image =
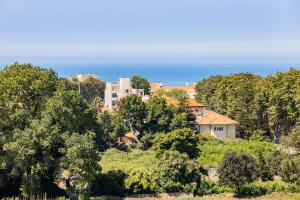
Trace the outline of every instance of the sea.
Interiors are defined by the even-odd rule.
[[[184,85],[188,82],[191,83],[208,78],[215,75],[226,75],[238,73],[251,73],[265,77],[269,75],[273,75],[279,72],[283,72],[287,71],[291,68],[300,69],[300,64],[290,63],[292,64],[282,63],[261,63],[263,64],[255,63],[254,64],[248,63],[186,63],[188,64],[180,63],[162,63],[164,64],[156,63],[130,63],[126,64],[116,63],[101,63],[73,64],[59,63],[55,64],[43,63],[44,64],[39,64],[39,66],[55,70],[59,76],[67,78],[82,73],[91,73],[98,74],[99,78],[104,81],[116,81],[121,77],[130,77],[134,75],[140,75],[146,78],[151,82],[161,82],[165,85]],[[0,64],[0,69],[4,68],[7,64]]]

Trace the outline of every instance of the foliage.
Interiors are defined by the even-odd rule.
[[[237,135],[242,138],[249,138],[251,134],[256,128],[257,121],[256,116],[255,98],[256,90],[256,85],[260,83],[261,78],[252,74],[244,73],[225,76],[213,76],[208,79],[201,81],[196,85],[196,89],[197,93],[196,98],[199,101],[204,101],[207,108],[234,119],[238,121],[239,125],[237,131]]]
[[[203,171],[201,167],[197,163],[192,160],[189,160],[188,156],[175,151],[166,151],[160,158],[156,165],[154,170],[151,176],[151,183],[150,187],[153,191],[161,193],[164,192],[189,192],[194,191],[200,186],[201,180],[201,175]]]
[[[165,99],[162,98],[156,95],[151,97],[149,101],[147,103],[147,126],[146,128],[148,132],[155,132],[153,133],[160,132],[166,132],[170,130],[170,124],[173,116],[173,112],[171,107],[166,103]]]
[[[138,89],[144,89],[144,93],[148,95],[150,94],[150,84],[147,79],[144,78],[140,76],[133,76],[131,79],[131,83],[133,88]]]
[[[287,134],[293,128],[300,113],[300,71],[292,68],[287,72],[278,72],[276,75],[263,78],[250,74],[237,74],[226,76],[214,76],[199,82],[196,86],[197,95],[196,97],[198,101],[205,101],[207,108],[228,116],[238,121],[239,125],[237,131],[240,138],[249,138],[254,134],[256,139],[271,140],[273,134]]]
[[[95,178],[97,171],[100,170],[97,162],[99,158],[96,148],[95,142],[93,140],[94,135],[92,133],[88,133],[84,135],[80,135],[75,133],[71,135],[66,135],[65,144],[64,148],[60,148],[60,152],[64,155],[61,159],[59,170],[60,171],[58,179],[66,181],[66,185],[69,192],[73,192],[77,191],[81,194],[89,191],[91,183]]]
[[[272,181],[262,182],[259,181],[255,182],[246,184],[241,187],[239,195],[250,196],[258,196],[268,194],[270,194],[274,192],[293,192],[298,192],[300,191],[299,187],[297,191],[297,189],[295,186],[295,185],[288,184],[280,181]]]
[[[0,111],[0,129],[3,134],[9,135],[13,129],[19,129],[23,130],[30,124],[30,120],[40,116],[40,114],[43,109],[48,98],[51,97],[56,89],[59,79],[54,71],[44,69],[28,64],[20,64],[16,63],[6,67],[0,72]]]
[[[96,116],[97,112],[89,106],[85,100],[75,91],[73,86],[67,80],[59,79],[53,71],[44,69],[27,64],[15,64],[6,68],[0,72],[1,80],[3,80],[0,84],[1,91],[0,96],[0,115],[2,118],[5,114],[6,120],[1,120],[0,131],[1,137],[0,144],[1,162],[0,169],[1,173],[6,179],[1,179],[0,191],[3,188],[16,188],[24,195],[28,197],[44,193],[53,195],[58,194],[62,194],[55,183],[60,174],[63,169],[68,170],[75,175],[74,186],[76,188],[80,187],[91,180],[90,178],[99,170],[97,163],[98,157],[95,149],[101,147],[102,143],[95,144],[96,141],[103,141],[102,136]],[[14,191],[18,195],[19,191]]]
[[[208,195],[216,194],[229,193],[233,192],[232,188],[229,188],[231,187],[221,185],[213,181],[207,180],[203,180],[200,185],[200,186],[196,192],[196,194],[201,196]]]
[[[294,128],[292,130],[290,134],[288,135],[283,137],[282,140],[282,144],[287,147],[292,147],[296,148],[296,150],[300,152],[300,118],[299,118],[296,123]]]
[[[163,154],[163,152],[167,150],[176,151],[186,154],[191,158],[195,158],[200,155],[199,154],[200,152],[198,146],[198,140],[196,136],[194,135],[190,129],[179,129],[165,134],[161,134],[156,137],[153,143],[154,143],[153,147],[152,147],[157,153],[159,155]]]
[[[268,161],[269,167],[270,167],[273,174],[275,175],[279,175],[280,173],[281,167],[280,167],[284,156],[282,152],[278,150],[276,150],[272,152],[269,155]]]
[[[170,127],[172,131],[173,130],[187,128],[189,128],[193,130],[195,129],[195,122],[196,118],[191,109],[183,102],[177,107],[179,108],[174,108],[174,115],[171,121]]]
[[[159,158],[156,157],[154,152],[151,150],[146,151],[136,150],[132,152],[124,152],[114,149],[110,149],[103,154],[100,164],[103,168],[102,172],[106,174],[113,170],[116,170],[124,173],[124,190],[132,193],[170,192],[191,191],[197,188],[200,180],[200,175],[202,172],[202,168],[195,162],[189,159],[187,155],[174,152],[167,151]]]
[[[134,132],[141,133],[144,125],[144,120],[146,117],[146,106],[144,102],[142,101],[141,97],[135,94],[132,94],[125,97],[120,100],[118,113],[123,121],[130,130]]]
[[[278,146],[273,143],[267,142],[263,142],[247,140],[221,140],[217,139],[213,139],[203,143],[200,138],[199,150],[200,149],[201,149],[201,153],[199,159],[198,157],[198,162],[204,165],[204,167],[218,167],[220,162],[225,154],[228,152],[232,151],[237,152],[243,152],[253,157],[257,160],[258,160],[258,156],[261,151],[265,157],[269,157],[269,156],[272,152],[276,151],[277,147]],[[272,166],[274,166],[279,162],[271,161],[275,164]],[[201,138],[202,133],[199,137]],[[276,166],[280,166],[280,163],[279,165]]]
[[[185,102],[189,97],[188,93],[184,90],[180,89],[173,89],[171,90],[166,92],[165,94],[168,96],[181,102]]]
[[[99,98],[104,99],[105,86],[105,82],[102,81],[92,77],[89,77],[88,79],[83,82],[79,82],[78,80],[74,79],[72,79],[72,83],[73,81],[76,85],[77,83],[79,88],[80,86],[80,93],[88,103],[92,103],[93,101],[96,97],[101,97]]]
[[[271,166],[267,161],[267,160],[261,151],[258,156],[259,173],[259,175],[262,181],[269,181],[273,180],[274,172],[271,168]]]
[[[241,188],[244,184],[252,182],[256,179],[258,175],[258,171],[256,162],[253,157],[250,156],[243,153],[240,153],[230,152],[226,154],[225,155],[218,169],[220,183],[228,185],[234,186],[236,190],[236,193],[239,194]]]
[[[300,173],[300,160],[299,158],[297,159],[287,159],[283,160],[281,167],[281,175],[284,181],[289,182],[294,182],[299,181]]]

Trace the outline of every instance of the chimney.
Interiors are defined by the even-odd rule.
[[[164,86],[163,85],[162,81],[160,81],[159,84],[160,87]]]

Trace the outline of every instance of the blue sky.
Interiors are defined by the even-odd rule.
[[[96,61],[103,60],[108,61],[116,57],[121,58],[126,61],[133,60],[147,61],[153,59],[163,58],[176,61],[184,60],[229,61],[268,61],[272,60],[276,62],[282,60],[289,62],[300,61],[300,0],[295,0],[0,0],[0,56],[3,60],[16,59],[54,59],[64,61],[72,60],[83,61]]]

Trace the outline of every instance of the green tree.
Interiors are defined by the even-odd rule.
[[[156,133],[157,132],[166,132],[170,130],[170,125],[173,114],[171,107],[167,105],[166,101],[162,98],[157,96],[152,96],[148,102],[146,106],[147,106],[147,123],[146,128],[148,132]]]
[[[299,180],[300,174],[300,159],[284,159],[281,166],[281,175],[283,180],[287,182],[293,183]]]
[[[258,156],[259,171],[259,175],[262,181],[269,181],[273,180],[274,173],[271,167],[270,163],[268,163],[268,161],[264,156],[262,152],[260,152]]]
[[[198,82],[196,86],[196,91],[197,93],[196,98],[198,101],[205,102],[207,108],[214,111],[219,113],[230,117],[238,121],[239,125],[237,129],[237,136],[244,138],[249,138],[253,131],[257,129],[257,109],[255,97],[257,89],[257,85],[260,83],[261,79],[260,77],[247,73],[243,73],[226,76],[214,76],[202,81]]]
[[[242,153],[228,152],[224,157],[220,164],[219,169],[218,167],[219,179],[220,183],[232,186],[234,186],[237,194],[240,194],[240,190],[243,185],[247,183],[253,182],[257,178],[258,174],[258,167],[255,161],[252,157]]]
[[[282,161],[284,156],[283,155],[281,151],[277,150],[272,152],[271,152],[268,159],[268,162],[270,166],[273,173],[273,174],[278,175],[280,174],[281,166]]]
[[[180,129],[185,128],[189,128],[193,130],[195,129],[195,122],[196,118],[191,109],[183,102],[176,108],[174,106],[173,111],[173,117],[171,121],[170,128],[172,130]]]
[[[198,140],[196,136],[194,135],[190,129],[179,129],[168,133],[159,135],[155,138],[153,147],[152,147],[157,153],[159,155],[163,154],[163,152],[167,150],[176,151],[187,154],[190,158],[195,158],[199,156],[200,152],[198,148]]]
[[[300,152],[300,119],[298,119],[295,126],[289,134],[289,135],[282,137],[282,144],[287,147],[292,147],[296,148],[297,151]]]
[[[159,193],[166,192],[195,192],[200,185],[201,181],[201,176],[203,173],[203,169],[194,161],[189,159],[189,158],[186,154],[182,154],[176,151],[165,151],[155,166],[154,170],[151,174],[150,180],[151,184],[150,186],[151,190]]]
[[[144,89],[144,93],[148,95],[150,94],[150,84],[147,79],[144,78],[140,76],[133,76],[131,79],[131,83],[133,88],[138,89]]]
[[[173,89],[171,90],[167,92],[166,91],[166,95],[181,102],[185,102],[189,97],[188,93],[184,90],[180,89]]]
[[[145,122],[147,112],[145,103],[143,102],[140,96],[133,94],[131,94],[121,99],[118,106],[119,106],[118,113],[123,121],[129,129],[130,130],[136,133],[137,133],[137,135],[141,134],[144,126],[144,120]]]
[[[14,129],[19,129],[24,130],[29,124],[31,119],[38,118],[45,105],[46,100],[56,91],[57,83],[59,79],[54,71],[44,69],[28,64],[20,64],[16,63],[6,67],[0,72],[0,109],[0,131],[4,134],[9,134]]]
[[[57,180],[64,180],[70,197],[76,197],[77,193],[85,195],[89,195],[90,189],[92,183],[96,178],[96,174],[100,169],[98,164],[99,158],[94,140],[94,134],[88,133],[81,135],[74,133],[70,135],[65,135],[65,143],[64,147],[60,148],[60,152],[64,155],[61,159]]]
[[[83,82],[79,82],[76,78],[71,80],[73,83],[78,84],[78,87],[80,87],[80,93],[88,103],[92,103],[94,99],[94,98],[99,97],[104,100],[105,85],[106,87],[105,82],[102,81],[94,78],[93,77],[89,77],[88,79]]]

